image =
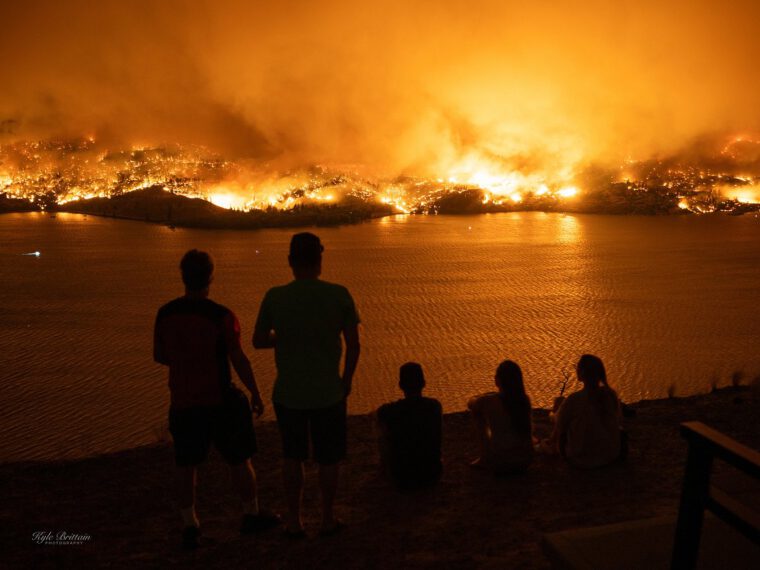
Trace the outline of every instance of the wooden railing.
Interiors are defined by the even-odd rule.
[[[757,513],[710,484],[711,466],[715,458],[722,460],[755,478],[760,480],[760,453],[745,446],[699,422],[681,423],[681,434],[688,442],[689,446],[671,562],[671,568],[675,570],[690,570],[696,567],[703,520],[705,509],[709,510],[753,541],[760,544],[760,518]]]

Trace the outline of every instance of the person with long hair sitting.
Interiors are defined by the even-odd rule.
[[[525,471],[532,461],[533,455],[531,413],[531,402],[525,391],[522,372],[518,364],[510,360],[505,360],[498,366],[495,376],[495,382],[498,392],[489,392],[472,398],[467,405],[473,417],[480,441],[481,454],[479,458],[472,462],[473,467],[489,469],[498,474],[508,475]]]
[[[583,354],[577,364],[576,371],[578,379],[582,382],[583,388],[567,397],[564,401],[555,402],[556,418],[554,432],[550,441],[558,451],[571,465],[582,468],[594,468],[608,465],[625,454],[625,440],[624,433],[620,428],[620,403],[616,392],[608,385],[605,366],[599,357],[588,354]]]

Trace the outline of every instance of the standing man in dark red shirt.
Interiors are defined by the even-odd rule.
[[[257,449],[252,419],[252,409],[259,418],[264,408],[249,361],[240,346],[240,325],[235,315],[229,309],[208,299],[210,284],[213,278],[213,261],[206,252],[191,249],[182,259],[180,266],[186,294],[159,308],[155,323],[154,360],[169,367],[169,386],[171,394],[169,424],[174,443],[181,511],[184,524],[182,539],[183,547],[192,550],[199,545],[200,529],[194,506],[195,494],[196,466],[205,460],[212,442],[230,467],[242,501],[243,517],[240,533],[248,534],[276,526],[280,518],[271,513],[259,511],[255,474],[250,459]],[[230,362],[251,395],[251,403],[231,381]]]

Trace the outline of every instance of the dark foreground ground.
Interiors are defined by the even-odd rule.
[[[171,448],[165,444],[71,462],[0,465],[0,567],[29,568],[149,567],[258,568],[471,568],[547,568],[539,544],[542,533],[676,513],[686,450],[677,428],[681,421],[700,420],[755,448],[760,448],[759,404],[750,391],[724,390],[710,395],[636,403],[637,417],[625,421],[632,447],[627,463],[592,472],[573,470],[554,458],[540,457],[526,475],[510,479],[498,479],[467,467],[473,456],[473,435],[468,416],[460,413],[445,416],[445,474],[438,488],[417,494],[399,495],[378,477],[372,421],[365,415],[350,418],[350,457],[346,462],[337,502],[339,513],[349,526],[331,538],[317,538],[318,504],[314,466],[309,466],[305,503],[309,538],[301,541],[286,540],[277,529],[256,537],[240,537],[238,505],[226,469],[215,454],[199,474],[198,513],[211,544],[192,554],[179,551],[180,518],[175,507],[172,482],[173,464]],[[262,505],[280,511],[284,509],[279,480],[278,438],[274,424],[261,424],[258,431],[261,450],[255,459]],[[78,546],[37,545],[31,537],[38,531],[90,534],[92,539]],[[535,413],[537,429],[549,430],[545,411]]]

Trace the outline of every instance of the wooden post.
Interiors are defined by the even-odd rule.
[[[687,437],[689,445],[673,548],[671,564],[671,570],[693,570],[696,566],[698,555],[705,507],[708,496],[710,475],[713,457],[711,453],[698,437]]]

